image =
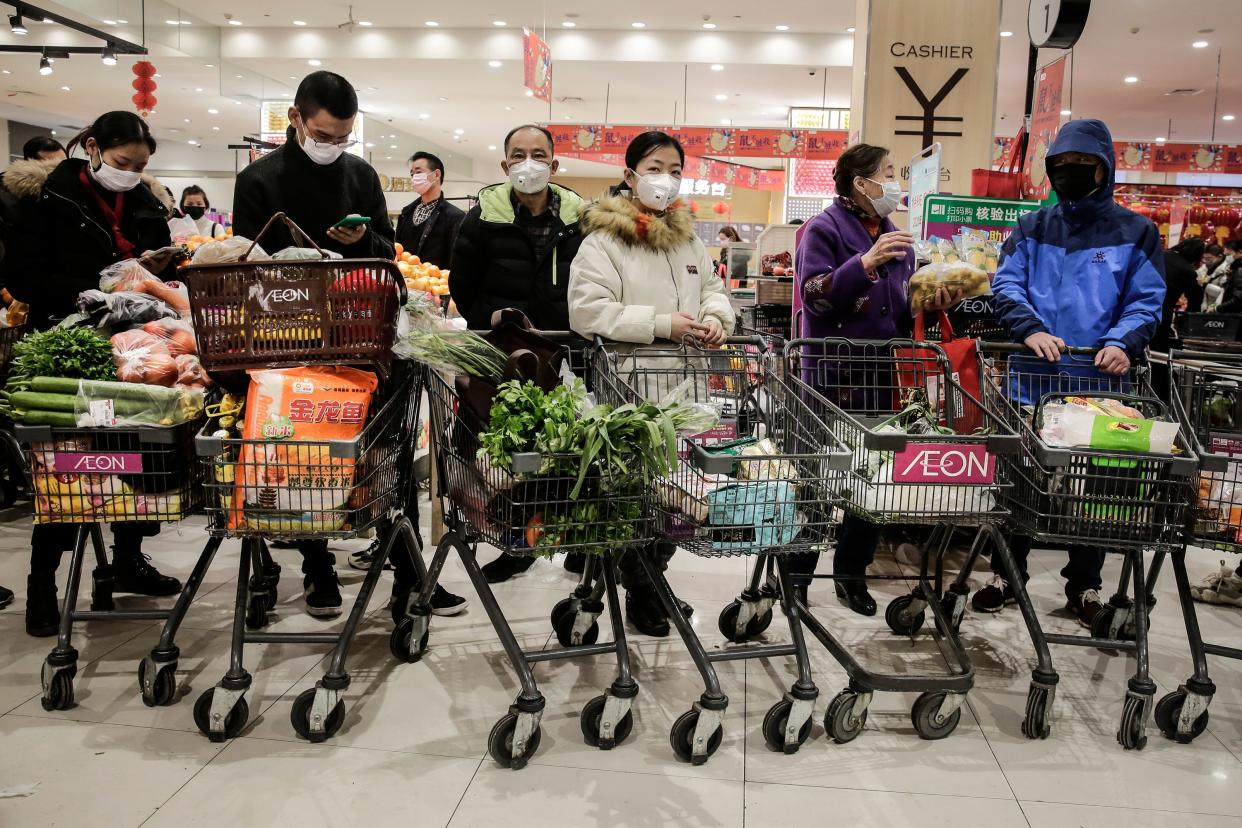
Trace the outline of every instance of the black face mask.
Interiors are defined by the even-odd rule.
[[[1060,199],[1073,202],[1079,201],[1085,198],[1102,185],[1096,183],[1095,177],[1098,164],[1070,163],[1072,164],[1060,164],[1053,167],[1050,172],[1051,185]]]
[[[202,218],[205,214],[207,208],[200,206],[188,206],[183,208],[183,212],[189,217],[196,221]]]

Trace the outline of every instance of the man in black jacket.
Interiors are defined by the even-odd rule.
[[[535,328],[550,331],[569,331],[567,292],[570,265],[582,241],[578,221],[585,203],[573,190],[548,183],[560,164],[554,157],[554,139],[546,129],[531,124],[514,128],[505,138],[502,168],[510,180],[482,189],[478,203],[464,218],[455,243],[449,278],[450,294],[471,330],[490,329],[494,312],[511,307],[524,312]],[[481,568],[489,583],[503,582],[532,566],[535,557],[503,555]]]
[[[420,151],[411,156],[409,164],[413,189],[420,196],[402,211],[397,222],[396,240],[405,250],[423,261],[449,270],[454,240],[466,213],[443,198],[442,189],[445,171],[444,165],[438,157],[430,153]]]
[[[289,116],[291,122],[285,145],[246,167],[237,177],[234,199],[234,233],[254,240],[273,215],[283,211],[320,246],[350,258],[393,258],[394,231],[388,217],[386,201],[377,172],[364,160],[345,151],[356,143],[351,137],[358,108],[357,95],[349,81],[333,72],[319,71],[306,76],[299,85]],[[284,225],[273,227],[260,243],[267,252],[273,253],[290,246],[302,246]],[[370,218],[370,223],[340,229],[335,225],[351,214]]]

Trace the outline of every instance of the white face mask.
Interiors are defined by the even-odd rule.
[[[114,192],[126,192],[135,188],[141,181],[141,173],[117,169],[104,162],[100,154],[99,161],[100,165],[97,169],[93,164],[89,165],[91,174],[95,181],[108,190]]]
[[[671,174],[663,173],[661,174],[651,174],[637,177],[637,196],[640,202],[649,209],[662,212],[678,197],[680,189],[680,180]]]
[[[307,137],[303,141],[301,146],[306,155],[314,162],[321,165],[329,165],[335,162],[345,151],[345,146],[337,144],[320,144]]]
[[[527,159],[510,165],[508,172],[509,179],[514,189],[520,193],[527,194],[539,193],[547,187],[551,174],[550,165],[534,159]]]
[[[882,196],[878,199],[874,199],[866,196],[879,217],[884,218],[897,210],[901,204],[902,192],[901,185],[895,181],[880,182],[869,178],[865,180],[878,184],[882,187]]]
[[[430,174],[425,172],[411,173],[412,188],[417,194],[422,195],[433,185],[430,179]]]

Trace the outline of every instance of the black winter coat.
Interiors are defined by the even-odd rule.
[[[498,309],[515,308],[525,313],[535,328],[548,331],[569,331],[568,295],[570,265],[582,241],[579,218],[584,206],[584,200],[573,191],[554,184],[550,185],[560,198],[559,226],[545,254],[539,258],[525,230],[515,223],[515,211],[511,199],[512,185],[505,183],[484,188],[480,193],[480,201],[466,216],[459,230],[450,267],[449,287],[454,302],[472,330],[490,330],[492,314]]]
[[[455,240],[460,226],[466,214],[441,196],[435,211],[429,219],[416,229],[413,223],[413,213],[422,200],[418,199],[403,209],[398,219],[396,230],[396,240],[408,252],[419,257],[421,261],[430,263],[444,269],[449,269]]]
[[[99,288],[100,271],[121,259],[116,244],[95,200],[80,181],[80,174],[88,162],[83,159],[69,159],[62,162],[49,173],[34,211],[34,225],[25,245],[6,269],[10,275],[7,287],[15,297],[31,305],[30,323],[40,328],[47,326],[49,317],[61,318],[75,312],[77,295],[84,290]],[[165,187],[152,177],[144,176],[141,184],[124,195],[120,231],[134,247],[133,257],[171,245],[171,237],[167,223],[170,213]],[[108,202],[116,195],[100,189],[100,193]],[[154,274],[162,277],[172,274],[175,268],[171,265],[166,273]]]

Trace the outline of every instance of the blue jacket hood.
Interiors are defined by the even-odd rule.
[[[1066,123],[1059,131],[1046,155],[1045,164],[1053,157],[1062,153],[1073,152],[1085,153],[1099,158],[1106,167],[1106,181],[1103,187],[1081,202],[1082,205],[1091,205],[1097,208],[1103,203],[1112,203],[1114,194],[1116,170],[1116,163],[1112,137],[1108,128],[1102,121],[1095,119],[1080,119]]]

